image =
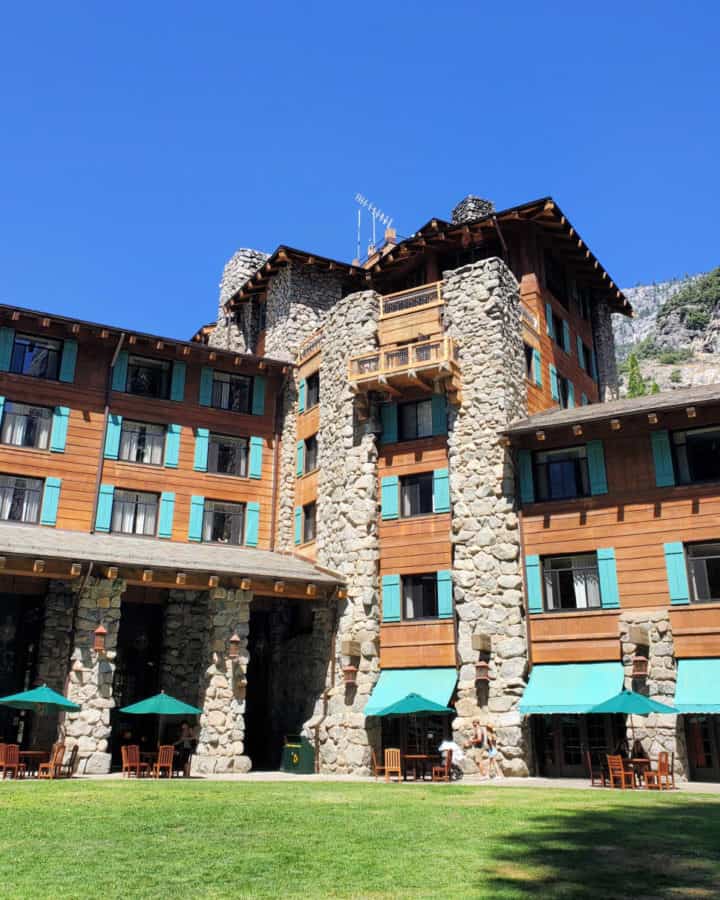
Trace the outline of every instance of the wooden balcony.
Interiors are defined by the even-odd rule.
[[[443,305],[442,281],[383,296],[381,304],[380,319],[417,309]]]
[[[452,338],[445,336],[438,338],[380,350],[352,357],[349,363],[349,378],[353,390],[359,393],[374,390],[386,392],[398,397],[403,390],[412,387],[432,392],[436,381],[448,381],[448,393],[455,394],[459,388],[458,347]]]
[[[297,353],[297,364],[305,362],[321,350],[323,341],[323,330],[321,329],[311,335],[302,342]]]

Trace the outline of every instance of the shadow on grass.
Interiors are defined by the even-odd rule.
[[[500,896],[617,898],[720,897],[720,803],[678,795],[642,798],[641,805],[634,802],[636,796],[609,795],[601,807],[589,802],[588,808],[560,804],[546,813],[539,809],[529,815],[524,830],[508,834],[507,840],[495,854],[483,887],[493,886]]]

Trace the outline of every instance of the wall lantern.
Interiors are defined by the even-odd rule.
[[[357,666],[351,665],[345,665],[343,669],[344,682],[346,686],[355,685],[357,681],[357,673],[358,671]]]
[[[229,655],[230,659],[237,659],[240,654],[240,649],[241,639],[235,631],[229,640]]]
[[[104,653],[106,649],[106,643],[107,629],[101,624],[94,630],[94,642],[93,647],[94,651],[100,654]]]
[[[632,657],[632,663],[631,678],[645,678],[648,674],[649,661],[647,656],[636,654]]]
[[[476,682],[488,683],[490,679],[489,668],[489,661],[481,659],[476,662],[475,667],[476,672],[475,677]]]

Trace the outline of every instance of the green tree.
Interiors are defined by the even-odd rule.
[[[638,359],[634,352],[628,358],[628,386],[627,397],[632,398],[643,396],[647,393],[647,388],[640,370]]]
[[[650,392],[651,396],[652,395],[660,393],[660,388],[658,384],[654,379],[651,385]]]

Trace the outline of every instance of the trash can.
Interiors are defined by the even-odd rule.
[[[282,754],[281,771],[299,774],[313,774],[315,770],[315,754],[312,745],[306,738],[299,735],[287,735],[285,741]]]

